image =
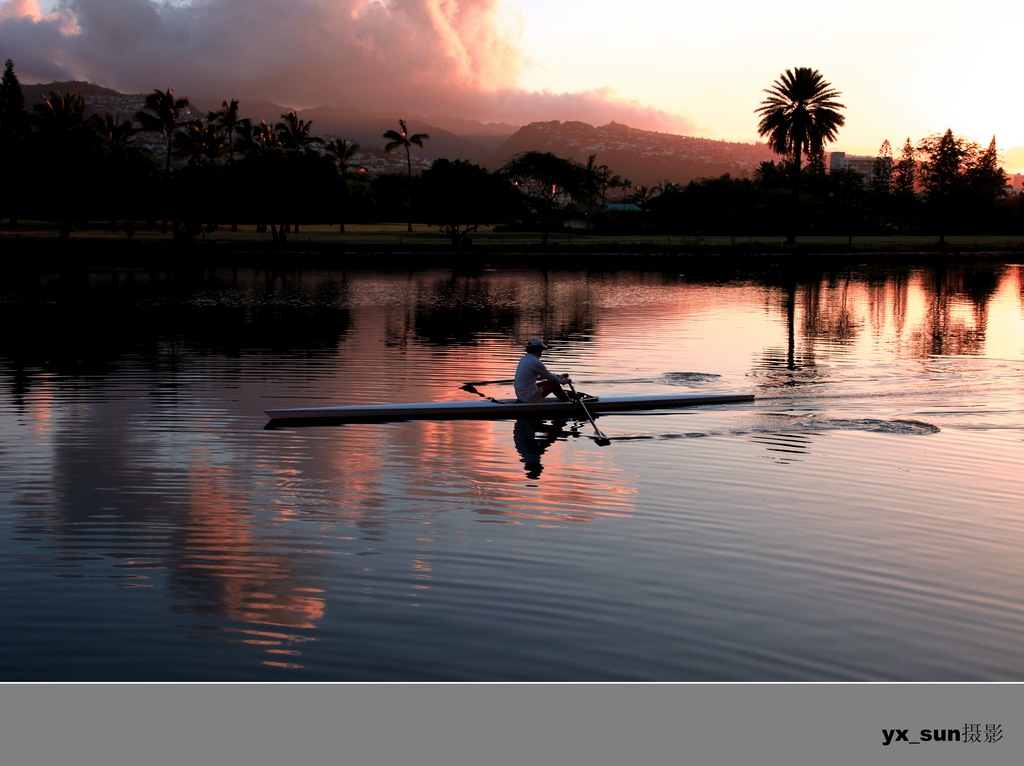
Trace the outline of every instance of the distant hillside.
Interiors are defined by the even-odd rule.
[[[583,122],[534,122],[522,128],[504,142],[486,162],[487,167],[498,168],[516,154],[533,150],[549,152],[585,163],[589,155],[596,155],[596,163],[607,165],[612,172],[637,184],[652,185],[664,180],[685,184],[694,178],[715,177],[728,173],[736,177],[748,176],[762,161],[776,159],[766,145],[726,142],[639,130],[615,122],[597,128]]]
[[[518,153],[534,150],[549,152],[585,163],[592,153],[614,173],[637,184],[653,185],[665,180],[683,184],[695,178],[715,177],[728,173],[737,177],[748,176],[761,161],[776,159],[764,144],[733,143],[640,130],[613,122],[600,128],[581,122],[539,122],[520,127],[498,123],[485,123],[459,118],[423,117],[381,112],[368,112],[329,106],[298,110],[301,119],[313,122],[313,134],[326,138],[341,138],[361,145],[357,160],[373,172],[404,172],[405,160],[403,151],[385,155],[383,132],[398,128],[398,118],[404,116],[412,133],[429,133],[430,139],[411,153],[415,169],[428,168],[435,158],[463,159],[495,171]],[[22,86],[29,109],[51,91],[82,93],[91,112],[109,110],[128,118],[143,107],[146,94],[127,94],[86,82],[73,81]],[[272,125],[293,108],[266,101],[244,101],[240,103],[240,114],[257,122],[265,120]],[[193,117],[202,117],[221,106],[221,100],[200,97],[191,99]]]
[[[52,92],[58,92],[63,94],[78,93],[85,97],[96,96],[122,96],[117,91],[84,81],[60,81],[41,84],[22,84],[22,91],[27,105],[31,105],[40,102]]]
[[[469,120],[445,120],[392,113],[364,112],[328,106],[299,110],[299,117],[313,122],[313,133],[340,138],[359,143],[365,152],[378,156],[383,155],[384,140],[382,136],[385,131],[399,128],[399,117],[406,119],[409,130],[413,133],[427,133],[430,137],[421,148],[413,149],[414,161],[428,164],[440,157],[466,160],[481,165],[516,128],[512,126],[487,125]]]

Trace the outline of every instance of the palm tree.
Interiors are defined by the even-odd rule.
[[[143,110],[136,113],[135,118],[140,124],[143,132],[162,133],[166,142],[166,154],[164,174],[165,194],[169,182],[174,133],[188,122],[187,118],[190,101],[186,98],[175,98],[172,88],[168,87],[164,92],[157,88],[146,97]],[[166,214],[161,228],[165,234],[169,228]]]
[[[128,146],[128,141],[135,132],[135,128],[130,120],[123,119],[120,113],[115,113],[109,109],[105,109],[103,114],[95,113],[89,117],[88,121],[110,146],[121,150]]]
[[[312,121],[307,121],[300,119],[294,110],[286,114],[282,114],[282,121],[277,123],[275,127],[280,145],[287,149],[298,151],[304,151],[309,144],[316,143],[320,144],[324,143],[323,139],[311,134]]]
[[[172,88],[168,87],[164,92],[157,88],[146,97],[143,110],[136,113],[135,118],[140,124],[142,131],[160,133],[164,136],[166,143],[165,178],[169,177],[174,133],[188,122],[186,118],[188,114],[189,102],[188,98],[175,98]]]
[[[336,160],[341,177],[347,176],[348,171],[354,157],[360,148],[360,144],[350,142],[344,139],[334,139],[326,144],[326,150]]]
[[[589,155],[587,158],[587,171],[585,177],[586,181],[591,187],[587,196],[588,199],[580,201],[590,206],[596,205],[600,199],[602,209],[604,206],[604,195],[605,191],[608,187],[608,181],[611,177],[611,169],[606,165],[597,165],[597,155]]]
[[[214,124],[208,123],[204,125],[197,121],[186,126],[184,131],[175,134],[175,149],[178,155],[187,159],[190,165],[198,166],[202,164],[205,157],[211,166],[222,154],[224,146],[222,135]]]
[[[629,178],[619,178],[617,183],[609,184],[612,186],[618,186],[623,190],[622,193],[621,204],[625,205],[628,201],[628,195],[633,191],[632,182]]]
[[[422,148],[424,140],[429,140],[430,136],[425,133],[409,134],[405,119],[399,119],[400,131],[388,130],[382,136],[389,141],[384,147],[386,154],[399,147],[404,147],[407,157],[407,166],[409,182],[411,185],[411,146],[415,145]],[[408,232],[412,232],[411,213],[411,204],[410,207],[410,219],[408,223]]]
[[[246,118],[239,118],[239,102],[236,98],[229,101],[222,101],[222,107],[218,110],[209,112],[207,118],[209,123],[218,127],[225,132],[228,151],[228,162],[233,164],[235,147],[235,134],[245,129],[251,122]]]
[[[238,138],[236,145],[243,155],[249,157],[255,156],[267,149],[280,147],[279,139],[271,125],[264,120],[255,125],[249,120],[243,120],[237,128]]]
[[[648,205],[656,192],[646,185],[638,185],[636,191],[635,200],[637,205],[643,210],[646,211]]]
[[[659,196],[678,193],[682,191],[680,184],[673,182],[668,179],[664,179],[660,181],[653,187],[652,191]]]
[[[788,242],[795,242],[796,208],[799,198],[801,164],[804,155],[822,151],[825,144],[835,140],[839,128],[845,124],[845,117],[839,112],[846,107],[835,99],[842,95],[817,71],[806,67],[798,67],[792,70],[788,69],[765,91],[768,95],[755,112],[761,116],[758,131],[759,135],[768,138],[768,145],[777,154],[792,159],[793,174],[794,220]]]
[[[86,164],[96,148],[93,144],[99,141],[99,136],[91,130],[85,116],[85,101],[82,95],[75,93],[64,94],[58,91],[51,91],[41,102],[35,105],[33,119],[43,145],[53,147],[40,171],[42,177],[47,178],[54,194],[54,202],[58,213],[59,235],[62,240],[70,236],[73,216],[72,210],[76,200],[81,200],[81,190],[75,179],[88,173]]]
[[[51,91],[42,101],[34,106],[37,122],[56,132],[74,130],[86,123],[84,97],[78,93],[71,93],[65,94],[58,91]]]
[[[334,139],[326,144],[326,150],[336,161],[342,180],[342,190],[346,200],[349,194],[347,177],[348,171],[356,153],[360,149],[360,145],[343,139]],[[343,217],[339,227],[339,233],[345,233],[345,225]]]

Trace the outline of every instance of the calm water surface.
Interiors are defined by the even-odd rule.
[[[0,614],[0,680],[419,681],[465,680],[882,681],[1024,680],[1024,281],[1020,265],[987,263],[942,267],[858,267],[827,273],[716,278],[671,274],[482,271],[478,273],[220,270],[188,276],[112,270],[0,286]],[[757,394],[753,403],[601,417],[610,445],[598,446],[589,422],[472,421],[391,423],[267,430],[264,408],[293,405],[454,400],[484,395],[506,396],[523,341],[536,334],[555,346],[544,359],[593,395],[737,390]]]

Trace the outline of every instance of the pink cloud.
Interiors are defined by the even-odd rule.
[[[617,100],[600,91],[568,94],[526,93],[515,86],[526,59],[514,34],[501,26],[499,0],[323,0],[195,0],[181,4],[139,0],[64,0],[53,15],[40,16],[38,0],[10,0],[0,5],[0,57],[14,59],[21,81],[86,80],[127,92],[144,92],[169,86],[182,95],[220,99],[267,99],[298,108],[324,104],[368,110],[393,109],[428,115],[441,114],[517,124],[538,120],[574,119],[603,124],[613,120],[645,128],[676,131],[687,125],[679,118],[636,104]]]

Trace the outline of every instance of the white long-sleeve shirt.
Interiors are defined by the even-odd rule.
[[[547,379],[560,384],[564,382],[564,377],[551,373],[538,356],[528,352],[519,361],[514,379],[514,387],[518,398],[523,401],[528,401],[536,389],[538,380]]]

